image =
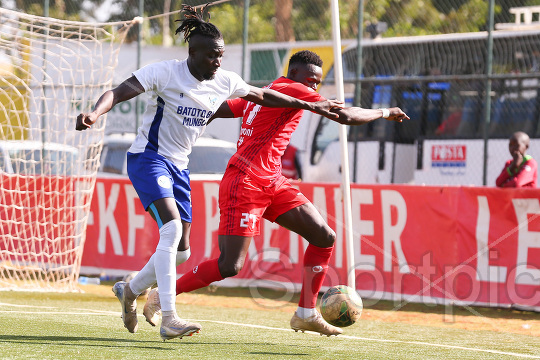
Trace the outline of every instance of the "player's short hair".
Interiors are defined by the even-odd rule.
[[[314,66],[322,67],[323,62],[322,60],[316,53],[309,50],[302,50],[292,55],[289,61],[289,67],[290,67],[295,64],[316,65]]]
[[[222,34],[218,28],[213,24],[203,19],[203,15],[206,9],[211,3],[207,3],[198,13],[194,7],[187,5],[182,5],[183,18],[175,21],[179,21],[181,22],[175,33],[176,34],[183,32],[185,42],[189,42],[194,35],[201,35],[215,40],[223,38]],[[210,15],[208,12],[208,19],[210,19]]]

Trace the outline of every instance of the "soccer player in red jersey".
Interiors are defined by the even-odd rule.
[[[309,242],[304,257],[304,274],[299,306],[289,324],[296,331],[314,331],[328,336],[341,334],[342,330],[327,323],[315,309],[317,298],[327,271],[336,236],[310,201],[292,185],[281,173],[281,158],[302,115],[302,110],[287,108],[268,108],[242,99],[223,102],[214,117],[243,117],[237,152],[231,158],[221,183],[219,192],[220,224],[218,233],[220,256],[203,262],[180,278],[176,284],[177,294],[193,291],[225,278],[237,275],[243,267],[248,248],[253,236],[258,235],[261,218],[274,222],[300,235]],[[299,99],[312,102],[326,99],[315,91],[322,79],[322,61],[318,55],[310,51],[300,51],[290,58],[287,77],[281,77],[266,87]],[[360,125],[383,117],[400,122],[409,118],[400,108],[380,109],[364,109],[357,107],[333,109],[340,117],[334,120],[343,124]],[[150,323],[159,309],[156,295],[157,289],[149,294],[144,313]]]

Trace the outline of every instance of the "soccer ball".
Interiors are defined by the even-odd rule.
[[[361,297],[357,294],[355,290],[350,287],[343,285],[337,285],[329,289],[323,294],[321,302],[321,314],[326,321],[331,324],[338,327],[346,327],[355,323],[361,316],[363,308],[363,303]]]

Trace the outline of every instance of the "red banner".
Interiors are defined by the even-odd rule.
[[[540,308],[540,190],[469,187],[435,187],[396,185],[353,185],[351,191],[356,286],[362,296],[377,299],[407,299],[411,301],[500,306],[518,306]],[[158,227],[145,211],[128,179],[103,179],[98,179],[93,197],[82,266],[84,271],[119,273],[141,269],[154,251],[158,241]],[[263,221],[260,234],[251,245],[245,266],[234,284],[263,282],[267,285],[298,289],[301,282],[303,255],[307,241],[275,224]],[[184,273],[203,260],[218,256],[217,231],[219,222],[218,203],[218,181],[192,181],[193,222],[191,236],[192,257],[178,268],[178,273]],[[346,284],[349,266],[347,262],[343,213],[339,185],[298,183],[298,187],[314,204],[336,233],[337,242],[324,286]]]
[[[77,210],[75,206],[76,193],[75,189],[76,179],[71,177],[53,176],[38,176],[1,173],[0,178],[0,250],[1,258],[17,264],[38,263],[44,262],[51,266],[70,266],[77,261]]]

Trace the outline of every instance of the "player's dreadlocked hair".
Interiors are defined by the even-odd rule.
[[[183,4],[182,8],[184,19],[176,20],[181,22],[175,33],[184,32],[184,41],[189,43],[189,41],[193,35],[200,35],[214,39],[222,39],[222,35],[219,29],[211,23],[204,20],[203,15],[206,9],[211,3],[207,3],[201,10],[199,14],[194,7]],[[210,19],[210,14],[208,14],[208,19]]]
[[[309,65],[311,64],[320,67],[322,67],[323,62],[321,58],[315,53],[311,51],[307,50],[302,50],[292,55],[289,61],[289,67],[291,67],[291,65],[299,63]]]

